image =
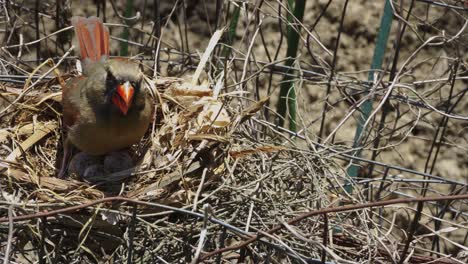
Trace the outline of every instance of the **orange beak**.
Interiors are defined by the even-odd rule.
[[[124,115],[126,115],[131,105],[133,96],[134,94],[134,86],[133,88],[128,81],[121,85],[118,85],[116,92],[112,97],[112,101],[121,111]]]

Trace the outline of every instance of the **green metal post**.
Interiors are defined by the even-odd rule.
[[[370,71],[368,77],[368,83],[374,83],[374,75],[375,71],[381,70],[385,51],[387,44],[393,18],[393,11],[391,5],[390,0],[386,0],[383,15],[381,20],[379,32],[378,34]],[[361,156],[361,151],[359,148],[363,145],[361,141],[363,135],[364,125],[370,116],[372,110],[373,98],[368,98],[359,109],[361,113],[359,116],[354,140],[353,147],[358,149],[354,154],[354,156]],[[352,178],[354,178],[358,176],[359,167],[353,160],[346,173]],[[352,193],[352,186],[348,185],[345,189],[348,193]]]

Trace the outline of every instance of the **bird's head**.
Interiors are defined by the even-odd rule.
[[[127,115],[137,97],[140,92],[143,75],[140,70],[138,64],[132,62],[127,60],[119,59],[112,60],[109,60],[106,77],[105,92],[111,103],[117,107],[123,115]]]

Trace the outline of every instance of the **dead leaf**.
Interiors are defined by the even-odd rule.
[[[188,140],[193,141],[198,141],[207,140],[220,142],[224,143],[228,143],[229,142],[227,138],[218,135],[212,134],[197,134],[193,135],[189,135],[188,137]]]
[[[213,91],[209,87],[208,83],[203,83],[200,85],[196,85],[189,83],[185,82],[178,85],[174,85],[170,87],[167,91],[168,93],[177,99],[179,99],[176,97],[185,96],[193,96],[197,97],[212,96]]]
[[[61,92],[49,93],[45,94],[40,96],[39,98],[39,102],[36,103],[35,106],[38,106],[44,102],[50,99],[51,100],[55,101],[59,103],[61,103],[62,99],[62,92],[60,91]]]
[[[271,153],[286,149],[284,147],[276,146],[262,146],[260,147],[255,148],[251,149],[247,149],[238,151],[231,151],[229,152],[230,156],[231,156],[236,159],[239,158],[243,158],[247,156],[259,153]]]
[[[204,53],[201,58],[196,70],[194,74],[191,82],[192,84],[196,84],[205,66],[209,59],[212,52],[216,46],[223,34],[224,30],[224,28],[215,31],[212,36]]]
[[[269,101],[270,97],[264,97],[259,101],[249,107],[242,112],[240,121],[241,123],[245,121],[261,110],[264,105]]]
[[[210,128],[223,128],[228,126],[231,122],[229,115],[224,107],[223,103],[219,101],[211,99],[212,100],[201,100],[195,104],[202,104],[204,105],[203,109],[200,113],[197,118],[197,124],[201,129],[207,126]]]

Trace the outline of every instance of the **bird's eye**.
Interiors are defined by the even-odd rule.
[[[108,88],[111,88],[117,84],[117,80],[110,71],[109,73],[108,71],[106,79],[106,83]]]

